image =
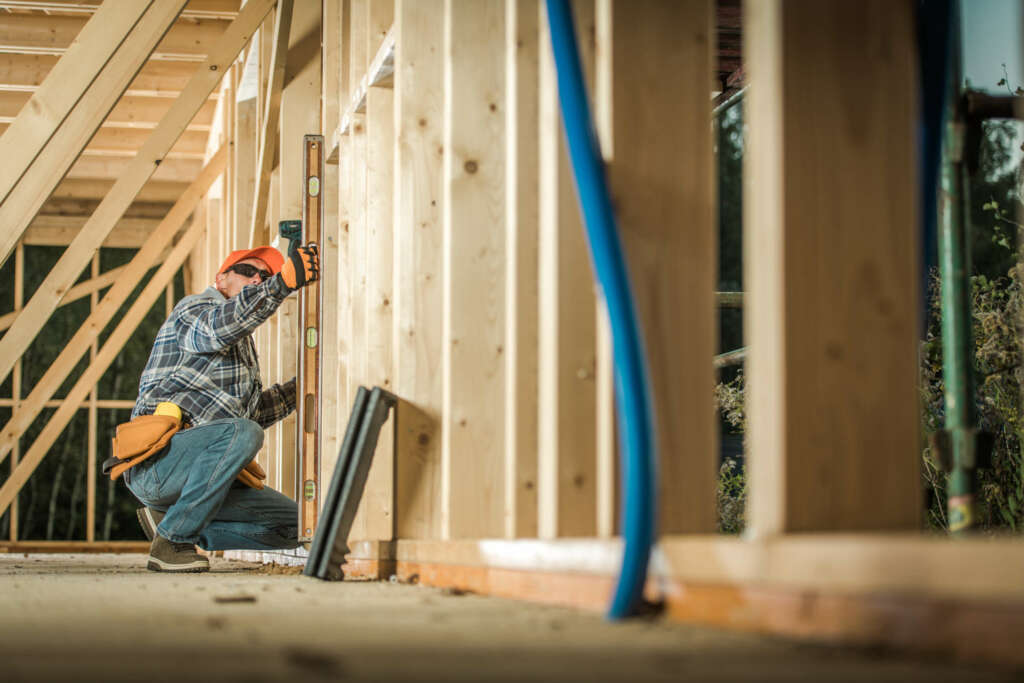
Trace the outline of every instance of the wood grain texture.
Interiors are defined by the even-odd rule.
[[[853,4],[770,1],[747,5],[749,30],[744,32],[751,85],[748,97],[749,142],[745,163],[745,328],[750,350],[747,362],[751,480],[748,523],[755,534],[824,530],[887,530],[919,528],[922,508],[919,468],[917,373],[918,273],[915,140],[915,59],[912,3],[871,1]],[[808,100],[807,83],[815,83],[813,107]]]
[[[399,426],[396,460],[396,497],[402,507],[397,522],[397,536],[411,538],[437,538],[441,535],[440,513],[441,435],[442,261],[443,53],[444,16],[442,0],[398,0],[396,7],[396,67],[395,90],[396,105],[395,270],[395,392],[411,404],[424,416],[423,423],[437,425],[433,432],[408,430],[414,437],[406,441],[406,426]]]
[[[304,186],[304,134],[320,130],[321,61],[319,49],[301,65],[289,61],[280,100],[280,138],[279,160],[280,178],[278,220],[293,220],[302,217]],[[277,377],[274,382],[285,382],[297,375],[301,325],[297,297],[289,297],[279,309]],[[321,17],[318,3],[298,2],[293,7],[288,40],[289,56],[301,51],[312,35],[319,42]],[[281,422],[279,440],[282,492],[294,498],[300,483],[296,479],[296,415],[292,414]],[[273,234],[277,237],[277,223],[273,223]],[[281,244],[282,253],[287,250],[287,242]]]
[[[504,508],[505,290],[505,223],[506,214],[505,157],[505,63],[503,51],[494,48],[505,41],[505,8],[499,3],[478,3],[473,0],[447,0],[446,6],[444,147],[444,254],[442,462],[442,538],[483,538],[503,535],[505,527]]]
[[[711,398],[715,381],[711,360],[715,353],[718,326],[715,296],[718,227],[715,218],[710,89],[713,66],[713,3],[708,0],[673,3],[646,1],[613,3],[611,27],[613,52],[613,140],[609,178],[645,346],[653,398],[659,460],[659,521],[663,533],[715,532],[717,524],[715,497],[718,465],[718,426]],[[663,88],[663,67],[677,79],[678,87]]]
[[[597,434],[595,365],[596,361],[596,299],[591,266],[559,115],[554,65],[549,41],[540,41],[539,142],[540,171],[539,226],[539,360],[538,527],[541,538],[594,535],[597,526],[596,455]],[[593,0],[578,0],[573,7],[585,76],[593,71],[595,20]],[[541,4],[540,35],[548,34],[546,12]]]
[[[366,210],[366,350],[367,354],[366,381],[368,387],[379,386],[389,391],[393,390],[393,346],[394,232],[394,96],[391,88],[370,87],[366,97],[366,191],[367,195]],[[394,421],[382,427],[364,493],[368,501],[367,538],[375,540],[391,540],[394,536]],[[375,16],[374,8],[381,3],[375,2],[371,4],[371,17]],[[375,35],[372,23],[368,34]]]
[[[539,8],[536,0],[521,2],[507,0],[505,45],[506,73],[506,219],[505,354],[505,512],[504,536],[509,537],[531,537],[537,535],[537,403],[538,381],[537,353],[538,347],[538,120]]]

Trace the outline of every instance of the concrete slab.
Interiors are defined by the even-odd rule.
[[[294,568],[274,570],[258,565],[215,558],[209,574],[171,575],[146,572],[144,555],[0,555],[0,680],[207,681],[482,681],[678,681],[794,681],[853,680],[1018,681],[1020,672],[995,670],[961,663],[906,658],[884,653],[806,645],[750,634],[729,633],[656,620],[611,624],[595,614],[410,585],[372,582],[325,583],[298,575]]]

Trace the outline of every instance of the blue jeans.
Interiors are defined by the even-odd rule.
[[[146,506],[167,512],[157,528],[158,534],[172,541],[194,543],[206,550],[246,549],[267,550],[297,547],[297,504],[272,488],[252,489],[237,481],[236,476],[254,457],[262,445],[264,436],[262,428],[255,422],[240,417],[217,420],[176,433],[165,449],[127,471],[124,477],[128,488]]]

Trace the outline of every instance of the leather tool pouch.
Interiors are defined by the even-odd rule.
[[[114,480],[118,479],[123,472],[164,449],[173,437],[181,428],[181,422],[173,417],[165,415],[143,415],[117,426],[115,436],[112,441],[112,456],[102,463],[102,473]],[[254,459],[238,474],[237,479],[251,488],[264,489],[266,473]]]
[[[117,425],[116,434],[112,441],[112,456],[103,463],[102,471],[114,481],[126,470],[165,448],[173,435],[180,430],[181,424],[178,419],[165,415],[141,415],[129,422]]]

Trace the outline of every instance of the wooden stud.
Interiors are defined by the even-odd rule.
[[[78,404],[84,399],[109,366],[150,309],[165,286],[173,277],[193,247],[201,232],[200,226],[194,223],[182,237],[107,339],[94,362],[89,365],[65,397],[65,402],[52,416],[27,452],[18,467],[0,488],[0,515],[8,507],[28,478],[46,455],[73,416]]]
[[[749,349],[747,358],[749,471],[748,532],[755,536],[811,531],[920,529],[921,505],[918,383],[919,267],[916,168],[916,62],[913,3],[873,0],[857,3],[792,3],[768,0],[745,5],[744,52],[750,85],[746,99],[748,128],[744,167],[744,329]],[[808,106],[806,85],[814,83],[814,106]]]
[[[326,163],[322,180],[324,209],[324,237],[321,243],[321,285],[323,292],[322,325],[320,343],[324,344],[321,400],[321,451],[319,478],[322,488],[330,482],[342,440],[345,424],[342,408],[344,404],[339,385],[339,376],[343,367],[337,346],[342,333],[339,327],[339,283],[348,274],[341,268],[340,255],[339,204],[339,181],[338,164]],[[323,55],[321,94],[321,132],[327,139],[338,123],[341,56],[341,24],[342,0],[322,0],[322,33]]]
[[[160,165],[160,161],[219,81],[219,77],[235,58],[272,4],[274,0],[249,0],[236,19],[227,30],[208,61],[201,66],[186,89],[136,156],[41,285],[6,335],[0,341],[0,380],[7,377],[15,359],[22,355],[87,263],[93,251],[98,247],[153,172]]]
[[[394,203],[393,198],[394,176],[394,97],[392,88],[376,86],[367,88],[365,124],[366,153],[365,264],[365,327],[366,363],[364,380],[367,387],[380,386],[389,391],[393,390],[393,313]],[[381,431],[364,492],[367,514],[366,539],[391,541],[394,537],[394,422],[389,422]],[[390,28],[393,18],[394,0],[370,0],[367,32],[371,43],[383,37]]]
[[[479,3],[472,0],[447,0],[445,5],[444,220],[442,375],[443,379],[442,444],[442,538],[498,538],[505,533],[504,477],[505,319],[505,141],[505,52],[493,47],[505,41],[505,9],[500,3]]]
[[[539,310],[538,527],[541,538],[595,535],[597,522],[596,465],[595,309],[596,303],[592,272],[558,111],[554,64],[549,41],[541,41],[540,55],[539,132],[540,187],[539,210]],[[594,17],[593,0],[573,2],[584,67],[592,67],[593,51]],[[541,6],[541,35],[548,34],[546,10]]]
[[[256,165],[258,161],[258,131],[258,43],[252,42],[236,95],[234,130],[234,165],[232,203],[234,238],[230,250],[248,248],[253,211],[252,197],[254,196],[256,179]]]
[[[61,353],[36,384],[19,411],[14,414],[0,433],[0,463],[42,409],[43,403],[53,395],[78,362],[90,344],[106,326],[130,295],[147,270],[157,261],[175,234],[184,223],[210,185],[220,174],[224,164],[227,150],[223,148],[211,161],[201,176],[168,214],[115,282],[94,311],[65,346]],[[6,339],[13,333],[9,330],[2,339]],[[212,274],[203,272],[202,278]]]
[[[293,11],[293,0],[280,0],[277,6],[271,54],[263,113],[260,119],[258,159],[255,174],[255,192],[252,202],[252,221],[249,231],[248,246],[253,247],[268,243],[273,231],[266,228],[271,174],[278,142],[278,128],[281,106],[281,97],[284,84]]]
[[[14,275],[14,315],[22,308],[24,301],[24,243],[18,243],[16,247]],[[20,409],[22,390],[22,359],[16,363],[12,380],[12,414]],[[9,519],[9,536],[11,541],[18,541],[19,509],[17,498],[11,504]],[[21,458],[21,450],[20,441],[13,445],[10,469],[12,476]]]
[[[279,220],[296,219],[301,218],[304,196],[303,137],[306,133],[320,131],[320,105],[321,69],[320,54],[318,50],[314,57],[304,63],[288,63],[287,84],[280,94],[280,150]],[[278,318],[277,377],[272,381],[286,381],[297,374],[299,315],[296,297],[289,297],[279,309]],[[319,43],[321,17],[320,3],[300,2],[293,6],[288,39],[288,52],[294,54],[302,50],[303,41],[314,35]],[[295,473],[296,457],[296,416],[292,414],[281,422],[278,437],[282,492],[295,498],[298,484]],[[281,243],[282,252],[287,251],[287,243]],[[273,234],[277,234],[275,222]]]
[[[715,380],[711,359],[715,354],[718,324],[715,297],[717,249],[712,140],[710,127],[714,40],[714,4],[711,0],[671,3],[648,1],[612,4],[613,115],[609,177],[644,340],[651,383],[659,454],[659,520],[662,533],[714,533],[717,527],[715,500],[718,465],[718,426],[711,397]],[[652,59],[679,77],[679,88],[664,88],[660,70],[651,69]]]
[[[444,13],[442,0],[398,0],[396,4],[395,96],[396,100],[395,273],[395,390],[423,419],[410,419],[410,410],[399,411],[396,450],[396,498],[405,509],[396,521],[399,538],[440,538],[440,450],[442,310],[442,254],[443,58]],[[433,428],[417,430],[418,422]]]
[[[538,78],[539,10],[537,0],[506,0],[506,193],[506,217],[505,356],[505,536],[511,538],[537,536],[537,417],[538,277],[537,264],[538,226]]]
[[[0,223],[6,227],[0,238],[0,262],[6,259],[15,241],[19,238],[49,194],[67,171],[139,68],[151,53],[186,1],[174,0],[149,9],[125,38],[112,58],[104,61],[105,67],[90,80],[88,89],[75,99],[74,109],[60,117],[59,129],[51,130],[20,152],[16,146],[17,141],[10,136],[6,145],[18,160],[13,172],[2,185],[3,201],[0,205]],[[15,126],[13,135],[19,135],[24,125],[32,125],[33,118],[25,118],[26,123]],[[58,75],[74,73],[70,61],[67,67],[58,69]],[[62,81],[54,81],[53,89],[65,89],[69,87]],[[52,98],[48,87],[43,90],[44,103]],[[76,277],[87,262],[87,256],[75,272]],[[105,36],[97,34],[95,39],[100,42]],[[97,49],[89,44],[86,48]],[[5,377],[9,369],[1,374]]]
[[[89,396],[88,419],[88,436],[86,478],[86,519],[85,523],[86,541],[95,541],[95,507],[97,452],[97,425],[98,409],[97,402],[98,398],[97,385],[93,384]],[[91,267],[91,275],[93,280],[99,279],[100,273],[100,250],[93,255]],[[98,338],[93,338],[90,344],[89,364],[95,363],[98,346]],[[98,304],[98,292],[94,291],[90,296],[90,315],[94,314]],[[171,281],[169,288],[174,287]]]

